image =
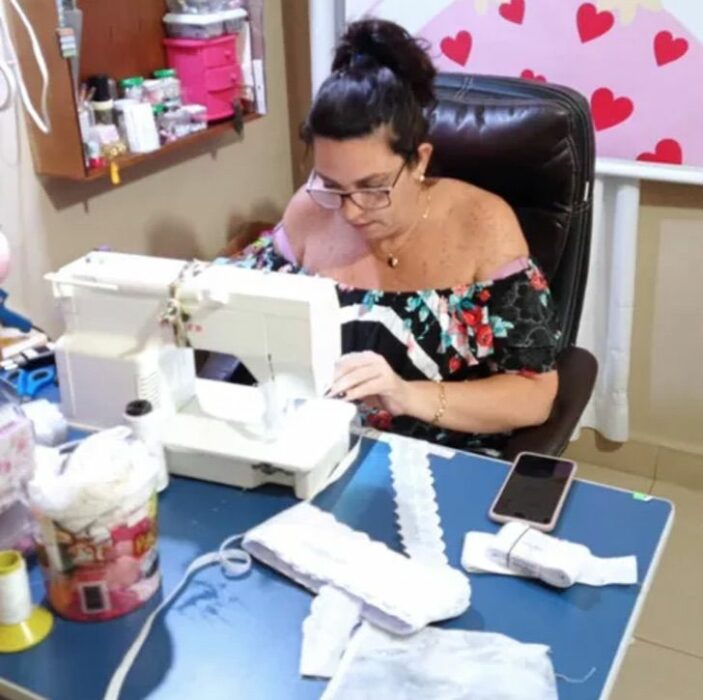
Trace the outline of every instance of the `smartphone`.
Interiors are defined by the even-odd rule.
[[[529,523],[532,527],[548,533],[554,529],[575,475],[577,466],[573,461],[534,453],[524,452],[518,455],[490,510],[489,515],[492,520],[503,523],[515,520]]]

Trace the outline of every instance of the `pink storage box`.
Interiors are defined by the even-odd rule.
[[[227,35],[206,40],[176,39],[164,39],[167,55],[168,65],[176,70],[181,81],[184,104],[200,104],[206,106],[208,122],[228,118],[235,113],[235,102],[239,98],[242,84],[242,72],[237,53],[236,35]]]

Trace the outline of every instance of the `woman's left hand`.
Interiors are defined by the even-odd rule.
[[[384,357],[371,351],[345,354],[337,363],[334,381],[327,395],[353,401],[375,399],[381,404],[382,408],[395,416],[405,414],[410,385],[393,371]]]

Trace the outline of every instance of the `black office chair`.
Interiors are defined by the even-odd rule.
[[[437,104],[431,113],[430,141],[435,145],[429,174],[463,180],[500,195],[513,207],[521,224],[533,256],[540,264],[549,280],[563,332],[558,357],[559,390],[549,420],[542,426],[515,431],[503,456],[510,460],[523,449],[557,456],[564,450],[591,395],[597,372],[597,362],[591,354],[575,345],[588,272],[594,172],[594,139],[589,107],[584,97],[569,88],[519,79],[451,73],[438,75],[436,81]]]

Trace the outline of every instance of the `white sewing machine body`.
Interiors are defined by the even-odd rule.
[[[338,299],[331,280],[247,270],[227,265],[215,265],[96,251],[49,275],[67,327],[55,350],[63,411],[72,426],[94,430],[120,425],[125,406],[134,399],[146,399],[165,416],[163,440],[170,472],[250,489],[268,481],[291,486],[301,499],[314,495],[348,454],[355,407],[337,400],[319,398],[332,381],[334,365],[341,352]],[[196,378],[194,348],[236,355],[260,382],[257,388]]]

